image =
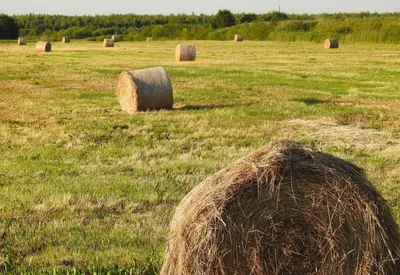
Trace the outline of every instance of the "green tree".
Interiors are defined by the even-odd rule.
[[[280,12],[274,11],[266,14],[258,15],[260,16],[262,21],[268,21],[277,22],[279,21],[288,20],[289,18],[287,14]]]
[[[0,14],[0,39],[14,39],[18,38],[19,33],[19,29],[16,21],[11,17],[5,14]]]
[[[235,19],[234,15],[228,10],[226,9],[224,10],[219,10],[217,14],[215,15],[213,20],[212,21],[212,26],[215,28],[219,28],[230,27],[234,25],[235,25]]]
[[[257,19],[257,15],[254,13],[243,13],[240,20],[241,23],[250,23],[256,20]]]

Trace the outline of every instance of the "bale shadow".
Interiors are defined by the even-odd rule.
[[[205,110],[220,109],[225,108],[244,107],[248,107],[255,104],[256,103],[246,103],[244,104],[224,104],[206,105],[187,105],[179,107],[174,107],[173,111],[174,110]]]
[[[326,100],[322,100],[314,98],[302,98],[300,99],[295,99],[292,101],[298,102],[305,103],[303,104],[310,105],[314,105],[328,103],[328,101]]]

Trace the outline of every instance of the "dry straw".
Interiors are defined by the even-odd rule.
[[[27,43],[26,39],[21,37],[19,37],[18,40],[18,44],[19,46],[24,45],[28,44]]]
[[[162,67],[157,67],[148,69],[130,71],[121,73],[119,80],[119,83],[117,91],[118,98],[122,109],[123,110],[131,114],[139,111],[143,111],[165,109],[172,109],[173,105],[173,92],[170,78],[166,70]]]
[[[52,47],[50,42],[46,41],[39,41],[38,43],[37,41],[36,47],[36,51],[41,52],[51,52]]]
[[[196,50],[195,46],[192,45],[178,44],[176,48],[175,58],[177,62],[182,61],[195,61],[196,55]]]
[[[71,39],[69,36],[63,36],[62,39],[62,43],[70,43]]]
[[[333,48],[337,48],[339,47],[339,43],[338,40],[332,39],[327,39],[324,41],[324,45],[325,49]]]
[[[385,201],[365,177],[362,170],[356,166],[333,156],[313,150],[292,141],[281,141],[260,149],[201,183],[186,196],[178,207],[172,222],[169,241],[161,274],[179,275],[188,274],[320,274],[324,275],[343,274],[349,275],[384,274],[400,274],[400,232]]]
[[[243,35],[237,34],[234,36],[234,41],[238,42],[242,42],[244,38],[243,39]]]
[[[148,37],[147,36],[146,41],[153,41],[153,37]]]
[[[103,47],[114,47],[114,40],[112,39],[104,39],[103,43]]]
[[[112,35],[111,39],[115,42],[120,42],[122,40],[122,36],[120,35]]]

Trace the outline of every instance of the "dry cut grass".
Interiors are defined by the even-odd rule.
[[[397,222],[400,222],[400,160],[397,153],[400,134],[399,55],[398,45],[342,44],[336,51],[326,51],[320,44],[306,43],[183,41],[179,43],[196,45],[196,62],[176,62],[174,57],[177,41],[131,43],[121,42],[110,48],[103,48],[101,43],[74,41],[68,44],[54,42],[50,53],[36,53],[34,42],[19,48],[16,43],[1,43],[0,51],[0,267],[18,273],[32,271],[38,273],[49,272],[119,270],[154,274],[159,270],[167,240],[169,224],[176,206],[193,187],[220,169],[270,141],[287,137],[350,161],[364,168],[367,176],[388,202]],[[145,112],[129,115],[122,111],[115,93],[120,72],[164,66],[170,75],[174,93],[174,108],[170,111]]]
[[[177,209],[173,220],[163,268],[161,274],[293,274],[397,274],[400,270],[400,232],[384,200],[364,176],[361,169],[352,164],[330,155],[315,151],[291,141],[282,141],[260,149],[207,179],[194,188],[183,200]]]

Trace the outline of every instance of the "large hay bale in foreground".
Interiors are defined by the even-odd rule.
[[[237,34],[234,36],[234,41],[237,42],[242,42],[244,38],[243,39],[243,35]]]
[[[122,110],[123,110],[131,114],[138,111],[143,111],[165,109],[172,109],[173,105],[173,92],[171,82],[167,71],[162,67],[157,67],[148,69],[130,71],[121,73],[117,93],[118,97]]]
[[[103,47],[114,47],[114,40],[112,39],[104,39],[103,43]]]
[[[324,45],[325,49],[333,48],[337,48],[339,47],[339,43],[338,40],[332,39],[327,39],[324,41]]]
[[[47,41],[38,41],[36,45],[36,51],[41,52],[51,52],[52,46],[51,48],[51,43]]]
[[[27,43],[26,39],[21,37],[19,37],[18,40],[18,44],[19,46],[24,45],[28,44]]]
[[[385,201],[365,177],[361,169],[350,163],[325,153],[314,151],[295,142],[283,141],[260,149],[201,183],[186,196],[178,207],[172,222],[168,246],[161,274],[181,275],[186,274],[320,274],[328,275],[349,274],[365,275],[370,274],[400,274],[400,233]]]
[[[122,41],[122,35],[112,35],[111,39],[115,41],[113,42],[118,42]]]
[[[178,44],[176,48],[175,58],[177,62],[182,61],[195,61],[196,55],[196,49],[194,45]]]
[[[62,39],[62,43],[70,43],[71,39],[69,36],[63,36]]]

